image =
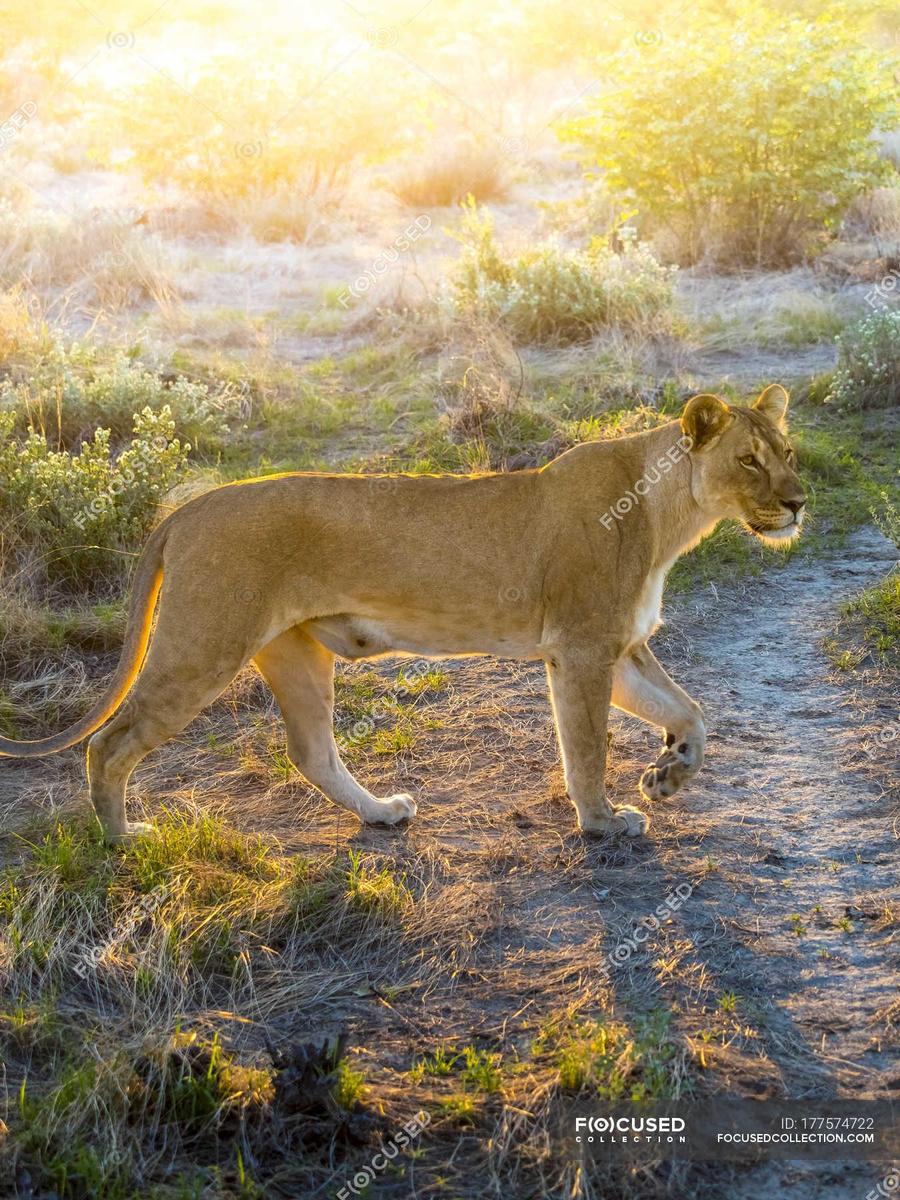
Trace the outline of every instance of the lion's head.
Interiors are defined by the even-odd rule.
[[[683,431],[691,440],[692,489],[696,502],[713,516],[738,518],[755,536],[774,544],[788,544],[801,530],[806,496],[796,471],[796,455],[787,437],[786,416],[789,395],[781,385],[770,385],[750,407],[729,405],[711,393],[693,397],[685,407],[681,420]]]

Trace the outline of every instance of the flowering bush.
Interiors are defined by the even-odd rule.
[[[517,257],[505,259],[495,241],[491,217],[470,199],[463,206],[463,220],[456,236],[464,248],[452,284],[451,304],[456,313],[476,316],[501,323],[517,341],[570,342],[591,338],[603,326],[639,328],[646,333],[665,327],[672,303],[674,269],[662,266],[645,245],[626,239],[622,253],[613,252],[605,239],[597,239],[585,251],[566,251],[549,241]]]
[[[46,433],[49,439],[70,448],[102,427],[115,443],[131,436],[134,414],[147,409],[159,413],[166,408],[179,434],[202,448],[217,449],[227,433],[226,419],[234,414],[234,398],[227,389],[212,396],[207,386],[180,377],[168,383],[120,351],[110,358],[77,343],[70,347],[54,345],[35,362],[30,363],[27,375],[15,382],[7,378],[0,383],[0,410],[13,415],[13,428],[22,434],[31,427]]]
[[[0,520],[3,526],[4,547],[28,562],[32,574],[36,557],[45,580],[96,585],[97,576],[122,575],[132,553],[151,527],[160,499],[181,477],[190,447],[175,438],[175,424],[167,406],[157,413],[146,407],[133,417],[133,440],[116,458],[111,451],[109,429],[100,429],[74,453],[50,448],[45,435],[30,428],[24,440],[15,437],[16,415],[10,411],[0,412]]]
[[[829,399],[847,407],[859,409],[879,407],[893,407],[900,404],[900,310],[889,310],[874,314],[848,329],[838,338],[839,360],[832,381]]]

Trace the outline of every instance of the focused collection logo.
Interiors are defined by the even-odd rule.
[[[673,1116],[604,1115],[606,1116],[575,1117],[575,1141],[580,1145],[631,1144],[679,1145],[686,1143],[684,1118]]]

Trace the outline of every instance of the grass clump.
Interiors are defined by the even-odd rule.
[[[138,229],[128,214],[101,210],[75,215],[52,211],[46,207],[25,213],[0,202],[0,287],[15,288],[27,280],[28,286],[46,292],[66,287],[68,300],[89,312],[114,312],[150,302],[165,316],[173,316],[179,299],[171,259],[162,242]]]
[[[478,1112],[478,1106],[475,1099],[471,1094],[460,1092],[441,1098],[438,1103],[440,1110],[445,1117],[453,1123],[462,1126],[471,1126],[476,1124]]]
[[[900,569],[895,568],[879,583],[863,592],[844,605],[835,635],[825,640],[825,650],[835,668],[842,671],[853,670],[864,665],[874,665],[896,671],[900,666]],[[882,509],[871,509],[871,514],[882,533],[900,549],[900,513],[888,492],[881,493]]]
[[[409,1071],[409,1080],[416,1085],[437,1084],[441,1091],[434,1098],[440,1113],[453,1124],[465,1126],[476,1125],[486,1102],[504,1092],[504,1064],[501,1054],[483,1049],[471,1044],[457,1049],[441,1044],[433,1052],[417,1060]]]
[[[420,1084],[427,1077],[438,1079],[454,1077],[458,1079],[464,1092],[472,1093],[493,1094],[501,1090],[503,1079],[501,1055],[470,1045],[457,1049],[440,1044],[431,1055],[425,1055],[414,1064],[409,1073],[411,1080]]]
[[[345,1059],[341,1059],[336,1068],[334,1074],[335,1078],[332,1090],[335,1100],[340,1107],[348,1111],[352,1111],[358,1107],[362,1101],[366,1091],[364,1074],[350,1065]]]
[[[400,913],[412,899],[404,879],[397,880],[387,867],[376,869],[365,865],[362,860],[362,851],[349,850],[346,878],[346,895],[349,903],[359,909],[384,915]]]
[[[829,400],[849,409],[893,408],[900,404],[900,310],[888,310],[875,313],[849,328],[838,339],[838,364],[832,378]]]
[[[232,876],[239,874],[260,882],[277,873],[278,865],[274,858],[272,846],[259,837],[243,835],[206,812],[195,817],[184,813],[172,813],[156,826],[152,834],[137,840],[130,849],[127,858],[131,876],[140,891],[149,892],[169,881],[174,873],[192,869],[198,863],[221,867]]]
[[[456,235],[463,248],[452,283],[450,304],[453,314],[498,323],[515,339],[522,342],[567,343],[591,339],[602,327],[613,326],[649,334],[662,331],[668,324],[673,295],[672,269],[662,266],[646,246],[628,239],[621,253],[615,253],[605,239],[598,239],[585,251],[564,251],[550,241],[513,258],[505,258],[495,240],[492,219],[470,197],[464,205],[461,226]]]
[[[239,1063],[225,1050],[217,1033],[208,1042],[193,1031],[189,1032],[178,1030],[165,1044],[139,1064],[145,1084],[157,1073],[161,1077],[163,1100],[167,1113],[185,1129],[192,1130],[221,1115],[223,1107],[258,1107],[272,1100],[273,1094],[272,1074],[268,1069]]]
[[[410,207],[426,208],[459,204],[469,195],[479,202],[501,198],[507,190],[508,174],[499,146],[471,139],[458,141],[454,144],[438,146],[403,169],[390,184],[390,190],[403,203]]]
[[[179,1148],[196,1158],[214,1158],[216,1137],[240,1125],[253,1129],[274,1098],[273,1073],[266,1067],[243,1063],[226,1051],[217,1035],[205,1039],[197,1033],[178,1030],[170,1037],[131,1051],[124,1046],[110,1053],[108,1035],[104,1052],[90,1056],[81,1052],[60,1066],[56,1082],[48,1088],[33,1087],[28,1076],[21,1083],[8,1148],[44,1188],[52,1188],[62,1200],[130,1200],[143,1192],[136,1182],[162,1156],[160,1147]]]
[[[465,1047],[462,1052],[463,1065],[460,1075],[461,1080],[465,1088],[479,1093],[492,1094],[500,1091],[502,1083],[501,1056],[497,1054],[482,1050],[470,1045]]]
[[[536,1058],[549,1060],[557,1069],[559,1088],[572,1092],[588,1092],[608,1102],[656,1103],[677,1099],[688,1089],[685,1074],[685,1053],[670,1032],[671,1014],[668,1010],[654,1010],[636,1019],[631,1028],[608,1018],[553,1027],[542,1032],[534,1046]]]
[[[441,1045],[430,1055],[426,1055],[415,1064],[410,1071],[410,1077],[413,1082],[420,1082],[427,1076],[438,1078],[446,1077],[452,1074],[459,1058],[459,1053]]]
[[[825,648],[834,666],[841,671],[854,669],[870,661],[894,668],[900,668],[900,571],[895,570],[881,582],[844,605],[837,636],[826,640]]]
[[[104,846],[93,826],[59,824],[34,845],[28,861],[0,875],[0,937],[15,973],[31,984],[37,971],[42,987],[78,986],[78,981],[130,1003],[177,1005],[230,988],[257,965],[270,964],[273,947],[291,956],[326,942],[337,954],[401,919],[414,902],[408,886],[385,866],[363,861],[361,852],[321,859],[290,859],[280,854],[272,843],[240,834],[212,815],[164,814],[153,831],[116,855]]]

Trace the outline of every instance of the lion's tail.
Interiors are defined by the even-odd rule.
[[[140,670],[149,643],[154,611],[163,576],[162,560],[168,522],[163,522],[152,534],[140,558],[133,581],[125,639],[118,665],[105,693],[81,720],[53,736],[33,741],[18,741],[0,737],[0,756],[26,758],[37,757],[57,752],[76,744],[95,731],[113,715],[130,689]]]

